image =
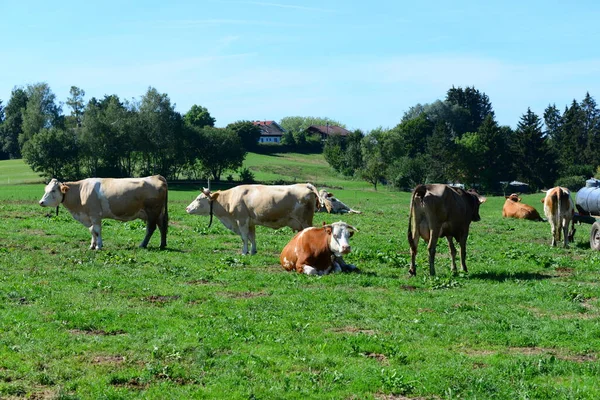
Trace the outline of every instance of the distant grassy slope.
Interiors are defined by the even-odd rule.
[[[350,180],[338,175],[327,163],[322,154],[309,154],[287,153],[265,155],[249,152],[243,165],[253,172],[257,181],[271,183],[278,180],[302,182],[311,182],[318,186],[341,187],[345,189],[367,189],[373,187],[366,182],[357,180]],[[16,160],[6,160],[0,161],[0,185],[30,183],[38,183],[43,182],[43,178],[39,177],[22,159]],[[222,177],[223,180],[231,172],[227,171]],[[239,179],[237,173],[232,173],[235,179]]]
[[[243,165],[249,169],[254,173],[256,181],[269,182],[279,180],[303,182],[310,182],[315,184],[320,187],[327,186],[342,187],[346,189],[351,189],[368,188],[372,186],[363,181],[345,179],[337,174],[328,164],[325,160],[322,154],[276,153],[278,154],[265,155],[253,153],[249,153]]]
[[[0,185],[30,183],[36,183],[43,182],[43,179],[36,173],[21,159],[14,160],[0,160]]]

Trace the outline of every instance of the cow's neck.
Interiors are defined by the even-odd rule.
[[[63,195],[62,205],[70,211],[78,204],[81,204],[80,197],[80,184],[77,182],[66,182],[65,185],[69,186],[69,190]]]

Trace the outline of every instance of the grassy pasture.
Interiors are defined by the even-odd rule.
[[[148,251],[136,248],[144,235],[143,222],[104,221],[104,250],[87,251],[91,235],[62,208],[59,215],[37,206],[44,185],[2,185],[0,196],[0,398],[160,399],[219,398],[290,399],[517,398],[596,399],[600,397],[600,301],[600,254],[589,249],[589,225],[578,226],[575,244],[569,249],[551,248],[549,224],[501,218],[503,198],[493,197],[481,206],[482,221],[471,224],[467,262],[470,274],[455,276],[449,274],[449,253],[446,241],[440,241],[436,263],[437,277],[428,277],[426,247],[421,243],[416,278],[408,278],[409,249],[406,238],[409,193],[362,190],[340,181],[336,195],[363,215],[336,216],[316,214],[314,225],[343,219],[360,230],[352,239],[353,253],[345,258],[359,267],[362,273],[309,277],[283,271],[278,264],[279,252],[292,236],[290,229],[257,228],[258,255],[241,257],[241,240],[216,221],[207,229],[208,218],[187,215],[184,209],[198,191],[176,186],[169,193],[170,228],[168,250],[158,251],[158,234],[151,240]],[[522,200],[542,211],[541,195],[525,195]],[[338,178],[325,176],[318,181],[334,182]]]

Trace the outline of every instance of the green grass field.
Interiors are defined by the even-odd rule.
[[[580,225],[571,249],[552,248],[549,224],[501,218],[503,197],[491,197],[481,208],[482,221],[471,224],[467,261],[470,273],[452,277],[447,243],[440,241],[436,263],[437,277],[428,276],[426,247],[422,242],[417,259],[417,278],[408,278],[409,250],[406,237],[410,193],[375,191],[356,182],[345,182],[323,169],[316,181],[343,187],[334,194],[364,214],[339,216],[316,213],[314,225],[343,219],[360,230],[352,239],[353,252],[344,259],[358,266],[362,272],[313,277],[283,271],[278,262],[279,253],[294,234],[288,229],[257,228],[258,255],[241,257],[241,240],[216,221],[207,229],[208,218],[186,215],[185,208],[199,191],[172,189],[169,194],[170,224],[168,250],[158,251],[158,233],[153,237],[147,250],[136,248],[144,235],[144,223],[104,220],[102,251],[88,251],[90,233],[62,207],[59,215],[36,204],[43,192],[43,184],[0,186],[0,399],[387,399],[600,399],[600,289],[598,284],[600,254],[589,249],[590,225]],[[311,162],[286,160],[286,171],[291,163],[299,163],[298,181],[308,180],[317,157]],[[261,172],[263,164],[276,174],[278,162],[252,155],[247,164]],[[523,196],[523,201],[542,211],[541,194]]]

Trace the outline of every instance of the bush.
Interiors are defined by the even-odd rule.
[[[567,187],[571,192],[575,192],[585,186],[585,182],[586,178],[582,175],[575,175],[571,176],[567,176],[559,178],[555,183],[555,186]]]
[[[253,173],[247,168],[242,168],[244,169],[241,169],[239,174],[240,178],[241,183],[254,183],[255,181],[255,177]]]

